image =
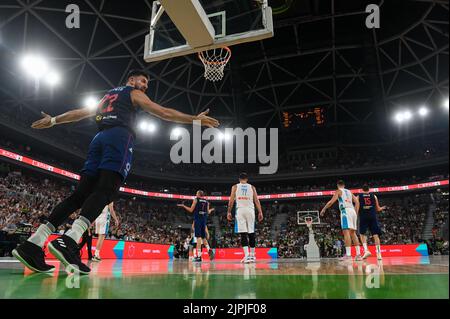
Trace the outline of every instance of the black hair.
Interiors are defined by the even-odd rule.
[[[337,183],[338,186],[345,186],[345,182],[343,180],[339,180]]]
[[[242,172],[241,174],[240,172],[239,179],[242,180],[248,180],[248,174],[244,172]]]
[[[365,184],[364,184],[362,188],[364,190],[362,191],[368,192],[370,190],[369,185]]]
[[[143,70],[141,70],[133,69],[129,71],[127,77],[127,82],[131,77],[138,76],[143,76],[147,78],[149,81],[150,77],[149,74]]]

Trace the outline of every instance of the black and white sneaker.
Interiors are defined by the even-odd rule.
[[[213,261],[215,257],[215,253],[213,249],[210,249],[209,252],[209,256],[211,261]]]
[[[16,247],[12,252],[13,256],[17,259],[29,269],[35,272],[42,273],[46,273],[51,272],[56,268],[53,266],[45,263],[45,254],[43,249],[37,245],[26,240],[24,243]]]
[[[196,257],[196,259],[195,257],[193,261],[196,262],[202,262],[202,258],[200,257]]]
[[[71,238],[65,235],[64,235],[54,240],[48,244],[49,251],[65,266],[66,270],[77,273],[78,271],[82,274],[90,274],[90,268],[84,264],[82,262],[80,257],[79,248],[76,242]]]

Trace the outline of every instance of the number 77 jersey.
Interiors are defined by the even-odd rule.
[[[237,183],[236,194],[236,207],[237,209],[242,208],[247,208],[254,209],[253,190],[252,185],[247,183],[246,184],[240,183],[238,185]]]
[[[96,115],[96,121],[100,131],[113,127],[119,126],[127,128],[135,137],[135,130],[137,113],[139,108],[133,106],[131,98],[131,93],[135,88],[128,86],[114,88],[108,92],[99,103]]]

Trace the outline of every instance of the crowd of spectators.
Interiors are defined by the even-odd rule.
[[[0,168],[0,230],[6,233],[13,233],[20,225],[27,224],[34,230],[47,217],[55,205],[62,201],[76,186],[70,182],[18,170],[3,164]],[[179,254],[185,255],[187,244],[190,239],[192,217],[182,209],[176,206],[177,201],[148,200],[123,195],[115,203],[115,208],[119,216],[120,222],[118,226],[113,224],[106,238],[175,245]],[[278,247],[280,257],[289,258],[301,258],[305,256],[305,245],[308,241],[308,232],[306,227],[297,224],[297,211],[319,211],[326,203],[325,199],[311,200],[299,201],[263,202],[264,221],[256,224],[257,242],[258,247]],[[380,197],[381,204],[388,206],[387,210],[379,215],[383,233],[382,240],[384,244],[403,244],[421,242],[425,218],[432,200],[430,194],[401,194]],[[334,257],[343,254],[343,245],[339,213],[336,208],[329,210],[321,220],[322,225],[315,227],[316,239],[323,257]],[[219,230],[210,220],[209,227],[213,235],[214,247],[240,247],[240,238],[233,231],[234,227],[226,218],[226,207],[215,203],[216,210],[214,214],[218,220]],[[448,219],[448,197],[439,201],[435,215],[435,228],[441,229]],[[448,253],[448,241],[437,235],[428,244],[434,253],[443,254]],[[58,229],[58,233],[63,233],[69,229],[78,212],[74,212]],[[274,222],[282,215],[286,216],[285,220]]]

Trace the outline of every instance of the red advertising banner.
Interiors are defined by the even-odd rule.
[[[1,156],[47,171],[73,179],[77,180],[81,179],[79,175],[23,156],[0,148],[0,156]],[[370,192],[378,193],[399,192],[437,187],[449,185],[449,180],[441,180],[443,181],[438,181],[400,186],[389,186],[372,188]],[[330,196],[334,194],[335,190],[327,190],[329,191],[308,192],[259,195],[259,200],[289,199],[300,198],[308,198]],[[193,200],[194,196],[175,194],[161,193],[151,192],[129,188],[121,187],[120,191],[124,193],[148,197],[168,199]],[[228,201],[230,196],[206,196],[206,199],[212,201]],[[363,189],[352,189],[352,193],[361,193]]]
[[[106,239],[103,244],[100,255],[101,259],[169,259],[173,258],[173,246],[169,245],[154,244],[135,242],[130,242]],[[45,252],[48,259],[55,259],[55,257],[47,250],[47,243],[59,237],[58,235],[51,235],[45,245]],[[84,245],[82,252],[82,259],[88,259],[87,245]],[[92,246],[92,252],[95,253],[97,239],[93,239]]]
[[[381,245],[381,253],[383,257],[393,257],[418,256],[422,257],[423,256],[428,256],[428,249],[426,244],[408,244],[406,245]],[[369,246],[369,250],[373,256],[376,256],[376,246]],[[356,250],[353,246],[352,251],[352,256],[356,256]]]

